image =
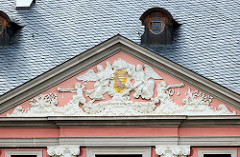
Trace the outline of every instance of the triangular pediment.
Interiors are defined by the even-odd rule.
[[[2,116],[8,116],[19,117],[23,116],[28,117],[35,116],[39,117],[52,116],[119,116],[152,115],[234,115],[238,113],[238,95],[235,94],[188,70],[132,42],[121,36],[118,35],[105,42],[85,52],[63,64],[16,89],[4,95],[1,107]]]

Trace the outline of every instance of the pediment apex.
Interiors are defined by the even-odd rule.
[[[0,104],[0,114],[10,109],[39,94],[45,90],[58,84],[91,67],[94,65],[99,63],[114,55],[121,51],[134,58],[145,63],[151,67],[153,67],[179,80],[189,84],[202,91],[236,108],[236,109],[240,109],[240,96],[235,93],[220,86],[172,62],[147,49],[140,46],[124,37],[120,35],[117,35],[104,42],[99,45],[88,50],[82,53],[70,60],[47,72],[19,87],[1,96]]]

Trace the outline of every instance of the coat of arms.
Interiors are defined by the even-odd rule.
[[[125,69],[118,69],[120,70],[116,70],[116,72],[114,74],[114,90],[117,92],[123,92],[126,88],[125,84],[126,84],[128,79],[128,75]]]
[[[98,72],[96,74],[92,69],[77,78],[80,81],[95,81],[94,89],[85,90],[86,95],[90,97],[91,99],[96,100],[104,100],[105,98],[103,94],[107,93],[115,99],[119,100],[123,98],[125,100],[131,90],[135,91],[134,96],[136,98],[141,97],[148,100],[152,98],[154,91],[155,84],[153,80],[149,80],[150,78],[157,79],[163,79],[149,66],[144,64],[145,70],[141,64],[136,66],[128,63],[125,60],[119,59],[114,61],[112,65],[107,61],[105,70],[102,65],[98,65],[97,68]],[[135,80],[135,82],[133,85],[130,81]]]

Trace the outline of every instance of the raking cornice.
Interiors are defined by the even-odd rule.
[[[79,73],[102,61],[119,52],[122,51],[132,56],[137,59],[142,61],[172,76],[190,85],[191,85],[204,92],[240,110],[240,95],[237,94],[195,73],[188,70],[153,52],[142,47],[120,35],[117,35],[97,46],[82,53],[70,60],[45,73],[26,83],[12,90],[5,94],[0,97],[0,114],[18,105],[42,92]]]

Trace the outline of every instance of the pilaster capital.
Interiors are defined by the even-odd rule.
[[[156,146],[155,152],[162,157],[185,157],[189,155],[190,155],[190,146],[188,145],[156,145],[155,148]]]
[[[60,145],[56,146],[48,146],[47,149],[47,154],[50,156],[57,157],[55,156],[60,157],[74,157],[80,154],[80,146],[78,145]]]

